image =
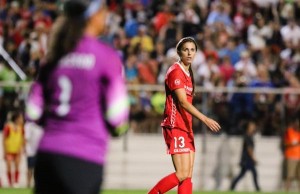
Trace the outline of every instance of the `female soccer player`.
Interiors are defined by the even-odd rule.
[[[26,109],[28,120],[33,120],[40,124],[44,130],[44,134],[39,144],[34,175],[35,179],[35,194],[98,194],[99,192],[103,176],[103,170],[109,137],[108,129],[113,129],[115,134],[120,135],[126,131],[129,108],[128,98],[125,85],[125,81],[122,76],[122,65],[118,55],[114,50],[99,40],[97,36],[104,32],[107,19],[108,11],[104,0],[67,0],[63,5],[62,15],[57,18],[51,32],[49,49],[40,70],[38,78],[33,84],[28,97]]]
[[[192,116],[193,116],[205,123],[209,129],[215,132],[219,131],[220,125],[215,121],[207,117],[200,112],[192,105],[192,101],[194,93],[194,87],[193,74],[191,65],[197,50],[197,45],[194,39],[190,37],[185,37],[179,41],[176,47],[177,53],[180,57],[179,61],[175,63],[168,69],[165,80],[166,99],[164,115],[164,118],[161,124],[168,151],[171,155],[175,171],[162,179],[150,190],[148,194],[160,194],[165,193],[174,187],[178,185],[178,194],[192,194],[192,181],[191,181],[195,155],[194,137],[192,127]]]

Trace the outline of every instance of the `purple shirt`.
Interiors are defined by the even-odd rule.
[[[111,48],[93,37],[84,36],[79,43],[73,52],[67,55],[59,61],[58,67],[52,72],[46,84],[46,88],[49,99],[47,106],[49,110],[49,114],[47,114],[44,126],[45,133],[40,143],[39,150],[63,154],[102,164],[105,162],[105,158],[109,137],[104,118],[113,126],[117,126],[127,121],[129,108],[125,82],[122,76],[122,64],[116,52]],[[42,83],[36,82],[32,86],[27,102],[26,112],[27,116],[30,120],[37,120],[41,118],[45,104],[43,97]],[[104,99],[105,111],[101,103]]]

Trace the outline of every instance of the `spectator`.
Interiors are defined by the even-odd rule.
[[[295,48],[299,46],[300,40],[300,26],[298,25],[297,24],[294,18],[290,18],[288,21],[288,24],[282,27],[280,31],[283,39],[285,43],[287,42],[291,42],[292,48]]]
[[[43,134],[43,130],[39,126],[32,122],[25,122],[24,131],[25,129],[25,149],[27,160],[27,178],[26,176],[27,186],[28,188],[32,187],[32,181],[33,177],[34,169],[36,158],[36,153],[38,146],[40,140]]]
[[[298,191],[300,191],[300,131],[299,118],[296,114],[294,117],[292,117],[289,123],[285,133],[284,136],[284,152],[286,173],[287,173],[285,184],[285,191],[288,192],[290,191],[292,181],[295,179],[297,181],[298,185]]]
[[[140,56],[141,58],[141,60],[138,65],[137,63],[138,72],[139,82],[143,84],[156,84],[156,79],[158,71],[158,66],[157,61],[154,60],[150,58],[150,54],[148,52],[144,51],[142,51]]]
[[[256,17],[253,24],[250,25],[248,29],[248,42],[252,51],[259,51],[265,48],[266,46],[266,40],[271,38],[272,34],[272,29],[269,24],[270,23],[266,23],[265,19],[260,14],[256,14]]]
[[[240,59],[240,51],[238,49],[236,40],[232,38],[233,39],[230,39],[227,43],[225,47],[221,48],[218,52],[219,57],[221,58],[225,56],[228,56],[230,60],[231,65],[232,64],[236,64]]]
[[[275,104],[274,98],[274,94],[269,94],[262,91],[261,92],[253,94],[253,100],[255,113],[255,117],[257,122],[257,127],[260,132],[264,135],[269,135],[274,132],[268,130],[271,130],[266,127],[267,125],[268,117],[270,116],[271,112],[271,107],[272,109],[274,102]],[[252,80],[249,84],[249,87],[260,87],[268,89],[268,88],[272,88],[274,87],[270,79],[269,73],[266,66],[261,64],[259,64],[257,69],[258,71],[257,78]]]
[[[6,163],[7,175],[8,182],[10,187],[14,186],[15,187],[19,187],[20,164],[21,159],[21,155],[24,150],[24,122],[23,113],[19,111],[15,111],[11,113],[11,118],[8,118],[8,120],[5,125],[3,131],[3,144],[5,163]]]
[[[135,55],[131,54],[132,55],[129,55],[126,61],[125,66],[125,74],[127,83],[132,84],[138,84],[139,82],[138,71],[137,64],[137,60]]]
[[[154,50],[154,46],[152,37],[150,37],[147,33],[147,27],[144,25],[140,25],[138,28],[138,34],[131,39],[130,44],[130,48],[131,50],[135,50],[136,48],[141,51],[149,52],[150,53]]]
[[[225,84],[226,86],[228,82],[232,77],[234,73],[234,71],[235,71],[233,66],[230,60],[229,56],[225,55],[221,60],[221,64],[219,66],[220,75],[223,80],[224,80]]]
[[[285,88],[284,100],[285,114],[287,118],[291,117],[296,114],[300,111],[300,95],[289,91],[293,91],[297,88],[300,88],[300,81],[291,73],[287,71],[285,71],[284,74],[285,79],[287,80],[288,84]]]
[[[256,66],[253,62],[251,58],[251,56],[249,52],[247,51],[243,51],[241,54],[241,60],[234,64],[235,70],[238,71],[242,72],[242,73],[245,77],[247,83],[249,83],[252,79],[256,78],[257,74],[257,70]]]
[[[169,20],[167,24],[163,26],[161,30],[159,32],[159,41],[163,43],[165,47],[165,51],[170,50],[168,49],[173,48],[176,46],[176,42],[182,37],[182,31],[180,27],[182,27],[174,20],[176,19],[171,19],[173,20]]]
[[[0,124],[0,129],[2,129],[5,121],[7,117],[8,112],[14,109],[15,105],[15,102],[18,96],[17,97],[17,93],[14,87],[12,86],[4,86],[4,87],[0,89],[1,90],[0,95],[1,93],[1,98],[2,100],[0,102],[1,111]],[[15,72],[10,68],[7,62],[5,62],[0,56],[0,81],[2,81],[8,83],[14,83],[16,80],[17,82],[17,76]]]
[[[244,130],[243,126],[246,121],[250,118],[253,117],[253,101],[252,94],[236,92],[229,96],[229,107],[231,118],[231,124],[230,133],[233,134],[244,134]],[[242,88],[247,86],[247,81],[245,77],[242,73],[243,72],[235,71],[233,79],[228,82],[228,86],[231,87],[235,87]]]
[[[167,51],[165,59],[160,68],[158,73],[157,80],[158,84],[163,84],[165,79],[165,75],[173,60],[174,61],[178,60],[178,59],[175,48],[172,48]]]
[[[221,3],[215,3],[217,4],[213,5],[212,11],[209,14],[206,23],[208,25],[213,25],[218,22],[224,23],[225,26],[230,27],[232,26],[232,21],[230,17],[230,13],[229,12],[230,10],[227,4],[225,5]]]
[[[151,100],[151,104],[157,114],[161,116],[162,114],[163,116],[165,106],[165,102],[166,98],[164,93],[159,91],[157,92],[156,92],[152,95]]]
[[[200,18],[193,7],[193,4],[187,3],[185,4],[183,4],[183,9],[181,13],[177,16],[177,20],[180,22],[182,22],[182,36],[186,37],[187,36],[195,36],[200,30]]]
[[[216,85],[216,81],[219,79],[220,75],[219,67],[218,67],[216,58],[213,56],[208,56],[206,60],[206,63],[200,65],[199,70],[198,68],[197,74],[200,78],[200,84],[204,86],[204,87],[211,88],[215,86]]]
[[[162,5],[161,6],[161,10],[153,17],[152,21],[155,29],[158,34],[162,28],[173,19],[174,15],[172,13],[170,9],[170,6],[166,4]]]

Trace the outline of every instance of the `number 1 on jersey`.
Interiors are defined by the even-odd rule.
[[[59,106],[58,106],[56,111],[59,116],[64,116],[68,114],[70,110],[70,104],[69,104],[71,96],[72,89],[72,85],[71,81],[68,77],[63,75],[58,78],[58,84],[61,90],[61,92],[59,96],[59,102],[60,102]]]

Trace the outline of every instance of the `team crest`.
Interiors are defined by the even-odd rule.
[[[180,79],[177,79],[174,81],[175,85],[180,85]]]

